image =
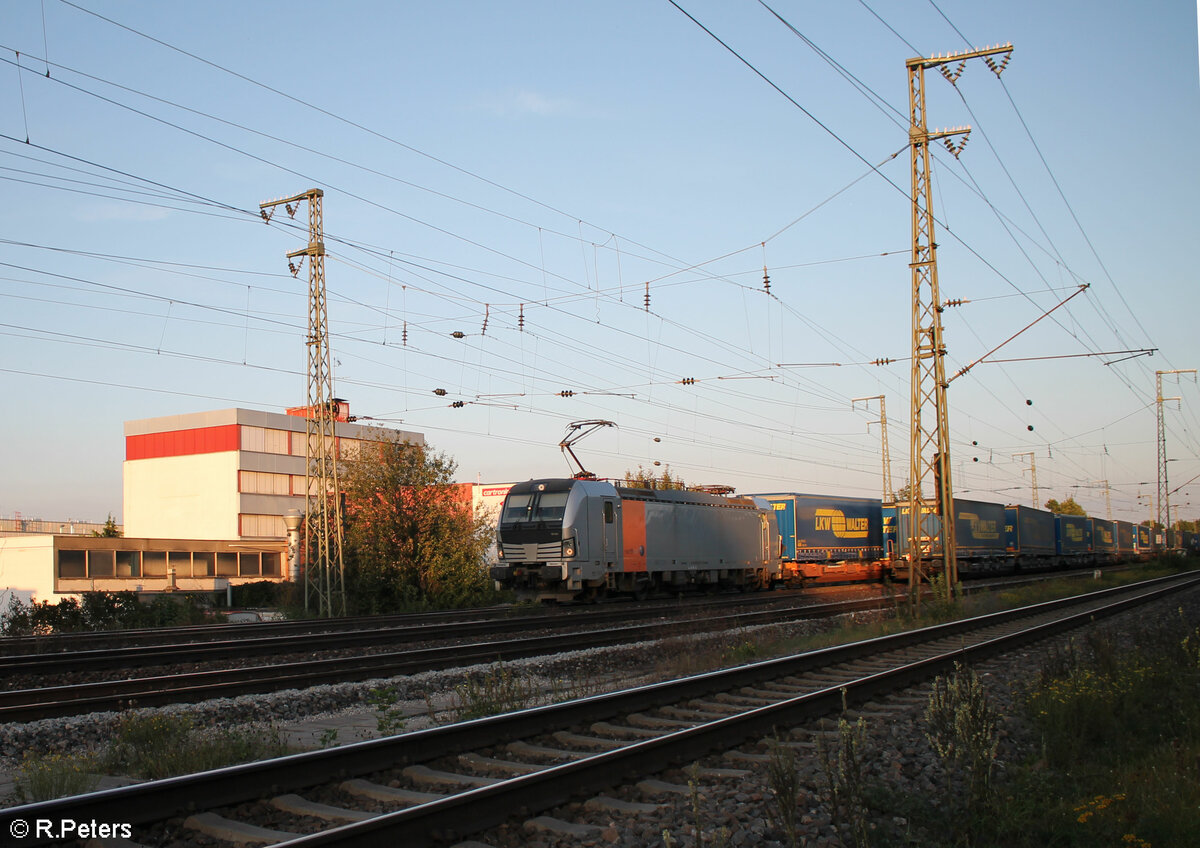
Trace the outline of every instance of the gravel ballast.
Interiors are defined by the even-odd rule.
[[[498,848],[565,848],[569,846],[633,846],[696,845],[697,823],[703,832],[703,844],[773,848],[789,844],[774,812],[774,793],[765,758],[772,748],[768,740],[739,749],[752,756],[738,761],[717,754],[698,764],[701,769],[741,769],[745,773],[712,778],[681,768],[657,776],[678,790],[644,791],[630,785],[610,792],[618,801],[655,804],[652,810],[626,814],[581,800],[546,814],[538,824],[519,820],[471,838]],[[430,725],[428,706],[445,707],[453,702],[453,691],[469,674],[489,671],[486,665],[414,676],[227,699],[163,708],[157,712],[189,714],[196,726],[288,725],[368,713],[367,696],[383,687],[395,687],[396,707],[408,714],[406,732]],[[597,649],[506,663],[507,668],[523,670],[545,688],[586,693],[621,688],[671,675],[662,658],[681,651],[735,649],[761,636],[800,635],[833,625],[808,623],[757,628],[709,637],[692,636],[626,647]],[[873,705],[865,711],[864,777],[894,793],[933,799],[945,792],[946,776],[924,733],[929,685],[887,704]],[[1022,697],[1051,652],[1080,637],[1076,633],[975,667],[992,707],[1003,717],[994,775],[1002,781],[1006,769],[1027,759],[1036,748],[1036,738],[1020,718]],[[794,750],[799,804],[797,819],[798,844],[816,846],[854,844],[847,831],[840,832],[829,804],[816,736],[781,729],[780,740]],[[27,750],[77,752],[98,748],[110,736],[120,714],[103,713],[0,727],[0,748],[12,759],[12,752]],[[1200,593],[1193,591],[1096,625],[1130,639],[1142,623],[1182,611],[1193,627],[1200,621]],[[903,816],[868,814],[867,827],[900,843],[922,837]],[[560,833],[545,819],[559,819],[590,827],[586,832]],[[836,728],[817,735],[826,751],[837,743]],[[358,740],[339,737],[338,744]]]

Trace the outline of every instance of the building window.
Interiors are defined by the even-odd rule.
[[[239,471],[239,491],[243,493],[278,495],[291,495],[290,475],[267,472]]]
[[[289,453],[289,431],[269,428],[264,433],[265,451],[268,453],[285,455]]]
[[[240,519],[240,535],[244,538],[286,538],[286,527],[281,515],[269,515],[241,514]]]
[[[141,577],[141,563],[140,552],[136,551],[116,551],[116,577],[137,578]]]
[[[261,557],[262,565],[262,569],[261,573],[263,577],[276,577],[280,576],[281,570],[281,554],[278,552],[262,552]]]
[[[212,577],[216,575],[215,566],[215,554],[212,552],[195,552],[193,555],[193,577]]]
[[[219,552],[216,554],[217,560],[217,575],[224,577],[232,577],[237,576],[238,570],[238,554],[234,552]]]
[[[290,453],[295,456],[304,457],[308,456],[307,447],[309,435],[305,432],[295,432],[291,434],[291,448]],[[332,454],[337,450],[337,441],[332,437],[326,437],[326,442]],[[320,434],[314,432],[312,436],[314,451],[319,447]]]
[[[86,578],[86,552],[79,550],[59,550],[58,555],[58,578]]]
[[[266,429],[261,427],[256,427],[243,425],[241,428],[241,450],[246,451],[265,452],[266,438]]]
[[[255,552],[243,552],[239,554],[239,562],[238,575],[243,577],[248,576],[260,576],[261,570],[261,562],[259,553]]]
[[[93,550],[87,552],[88,578],[111,578],[115,576],[114,551],[101,551]]]
[[[191,552],[170,552],[167,554],[168,560],[168,573],[173,572],[177,578],[192,578]]]
[[[241,450],[284,455],[289,454],[289,431],[277,429],[242,425],[240,442]]]
[[[166,552],[160,551],[146,551],[142,553],[143,576],[148,577],[166,577],[167,571],[167,557]]]

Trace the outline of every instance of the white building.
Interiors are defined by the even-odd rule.
[[[118,537],[110,538],[57,535],[23,535],[0,538],[0,615],[6,610],[11,596],[26,604],[32,600],[55,602],[64,597],[99,591],[109,592],[130,591],[145,594],[185,592],[213,594],[226,591],[231,586],[265,580],[278,582],[287,578],[287,541],[246,542]]]
[[[286,528],[282,517],[290,511],[305,512],[307,412],[302,407],[287,414],[231,409],[126,422],[125,427],[126,455],[124,466],[124,535],[116,539],[54,534],[0,537],[0,615],[10,599],[52,601],[90,591],[183,592],[214,593],[245,582],[288,579]],[[364,443],[393,439],[423,445],[422,434],[359,425],[350,420],[347,403],[336,400],[339,420],[335,423],[338,457],[356,457]]]
[[[124,464],[124,529],[127,536],[186,539],[261,540],[287,538],[283,517],[290,510],[305,511],[306,437],[307,419],[301,415],[272,413],[243,409],[222,410],[125,422],[126,457]],[[339,402],[341,420],[335,423],[338,457],[355,458],[364,442],[394,439],[424,445],[423,434],[355,424],[349,420],[347,404]]]

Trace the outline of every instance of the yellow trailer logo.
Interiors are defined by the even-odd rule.
[[[974,539],[981,540],[995,540],[999,538],[999,534],[997,522],[993,520],[980,519],[978,515],[971,513],[963,512],[959,514],[959,519],[968,521],[971,528],[971,534]]]
[[[841,539],[863,539],[868,537],[868,518],[847,518],[841,510],[827,509],[815,509],[815,531],[832,531],[835,537]]]

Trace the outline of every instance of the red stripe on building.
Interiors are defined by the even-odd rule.
[[[130,436],[126,436],[126,460],[132,460],[223,452],[240,450],[238,424],[210,427]]]

